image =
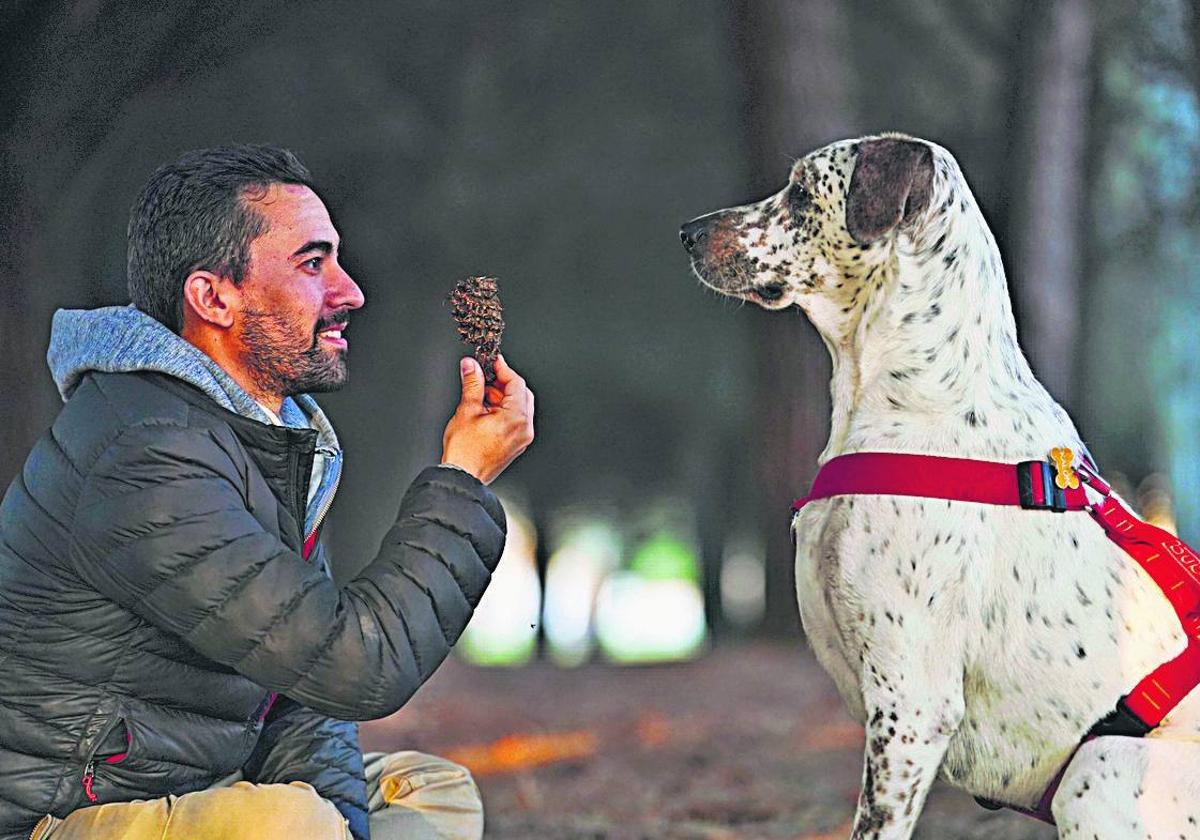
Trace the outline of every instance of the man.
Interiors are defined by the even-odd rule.
[[[399,708],[441,663],[469,619],[500,557],[506,528],[502,507],[486,486],[533,440],[534,395],[502,359],[486,399],[482,371],[472,358],[461,361],[462,400],[444,432],[442,464],[424,470],[410,486],[378,554],[354,580],[339,589],[330,578],[319,534],[341,474],[341,451],[329,422],[309,394],[337,389],[346,381],[347,318],[365,299],[339,262],[339,236],[303,165],[288,151],[259,145],[196,151],[155,172],[132,210],[127,274],[134,307],[56,313],[48,359],[66,404],[0,503],[0,837],[315,838],[476,837],[483,831],[479,794],[465,768],[411,752],[363,761],[353,720],[383,717]]]

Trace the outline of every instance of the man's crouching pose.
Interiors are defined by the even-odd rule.
[[[285,149],[243,146],[194,152],[155,173],[132,209],[127,273],[134,306],[56,314],[48,359],[66,405],[34,449],[0,505],[0,838],[147,838],[478,838],[483,824],[480,796],[465,768],[417,752],[362,758],[353,720],[377,718],[397,711],[442,662],[471,615],[503,550],[504,510],[485,486],[532,442],[533,394],[502,360],[490,402],[478,363],[462,360],[462,400],[444,432],[443,464],[425,469],[410,486],[377,555],[354,580],[340,588],[331,579],[319,536],[342,470],[342,454],[330,423],[309,394],[337,389],[346,380],[347,314],[363,305],[363,294],[339,263],[339,236],[304,167]]]

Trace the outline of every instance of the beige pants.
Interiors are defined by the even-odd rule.
[[[34,831],[31,840],[235,840],[248,837],[257,840],[350,840],[347,825],[336,808],[304,783],[257,785],[241,780],[238,773],[205,790],[157,799],[99,805],[77,810],[63,819],[46,816]],[[371,840],[479,840],[484,829],[480,793],[467,769],[438,757],[412,751],[391,754],[369,753],[365,757]]]

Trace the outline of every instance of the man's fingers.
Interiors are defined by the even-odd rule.
[[[503,382],[508,381],[515,373],[507,364],[503,354],[498,353],[494,362],[493,366],[497,376],[497,380]]]
[[[443,461],[461,466],[485,483],[489,483],[532,443],[534,436],[534,398],[525,381],[501,358],[497,359],[495,381],[491,386],[485,382],[482,369],[475,359],[466,357],[461,360],[462,401],[447,426],[443,438]]]
[[[526,429],[530,443],[533,441],[534,437],[535,398],[532,389],[528,389],[528,404],[526,425]]]
[[[509,384],[524,386],[524,379],[512,369],[507,363],[502,354],[498,354],[494,366],[496,373],[496,381],[498,385],[502,386],[506,394],[509,390]]]
[[[525,413],[528,409],[528,389],[525,380],[510,367],[499,353],[494,366],[496,373],[495,388],[502,389],[503,399],[492,404],[498,404],[509,410]]]
[[[523,380],[518,377],[518,381],[510,381],[505,387],[503,403],[502,404],[506,409],[523,414],[527,411],[528,400],[527,399],[528,389]]]
[[[462,384],[462,404],[477,407],[482,405],[485,389],[485,384],[482,370],[478,362],[473,357],[464,357],[460,362],[460,372]]]

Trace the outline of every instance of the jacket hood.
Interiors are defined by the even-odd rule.
[[[163,373],[180,379],[199,389],[224,408],[260,422],[269,423],[270,419],[262,407],[204,352],[174,333],[159,321],[132,306],[82,310],[58,310],[53,317],[47,359],[53,378],[64,401],[69,398],[87,372],[121,373],[147,371]],[[307,394],[286,398],[280,416],[286,426],[310,427],[318,431],[318,445],[338,449],[339,445],[331,424],[315,401]]]

